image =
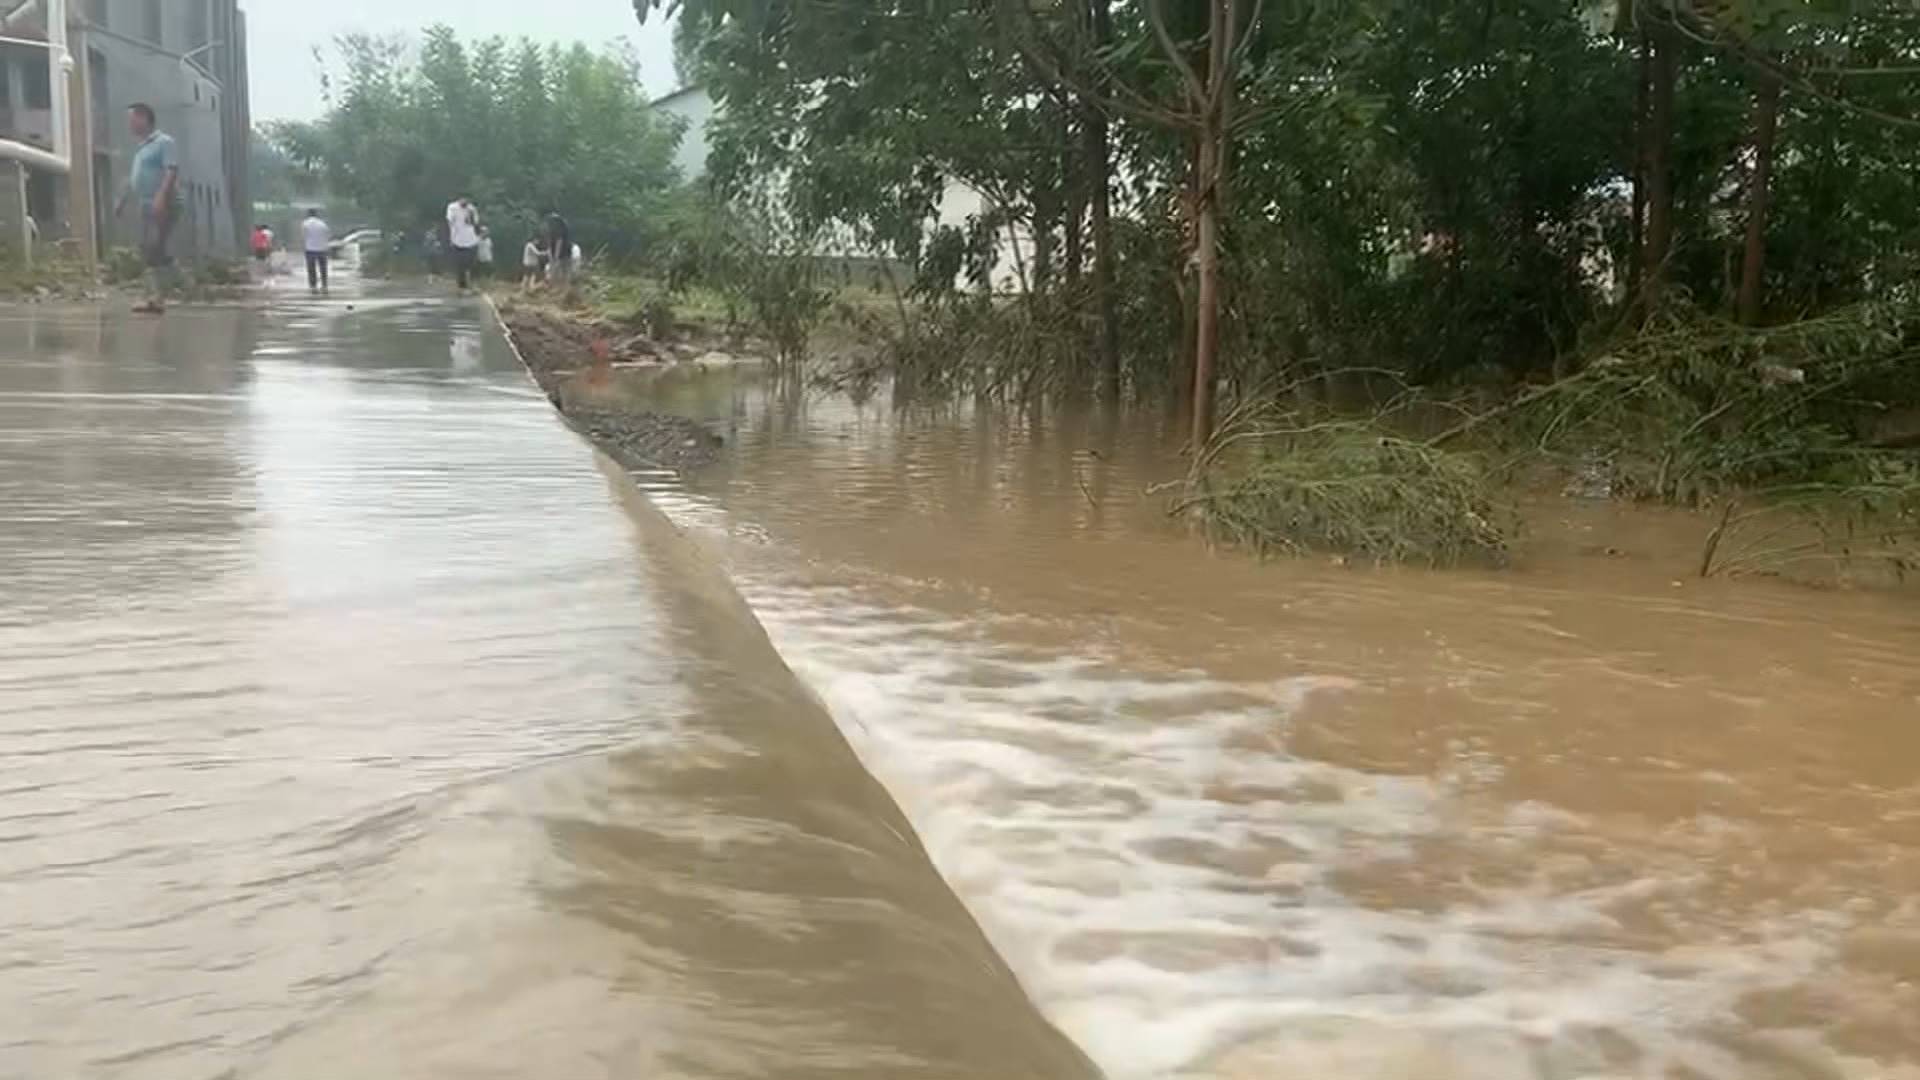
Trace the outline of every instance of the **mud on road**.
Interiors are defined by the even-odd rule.
[[[524,363],[540,388],[568,420],[623,466],[644,469],[662,468],[685,472],[709,464],[719,456],[724,444],[723,436],[684,416],[636,407],[598,390],[616,369],[664,368],[684,361],[684,351],[607,320],[518,304],[497,305],[498,313]]]

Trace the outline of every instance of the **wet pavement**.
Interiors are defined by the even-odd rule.
[[[0,1076],[139,1078],[291,1076],[1054,1077],[1091,1074],[1083,1058],[1039,1017],[922,853],[910,829],[712,566],[562,423],[528,381],[479,301],[342,291],[332,300],[282,292],[263,305],[177,309],[158,321],[89,310],[0,311],[0,973]]]
[[[332,300],[280,295],[260,307],[183,309],[157,321],[50,308],[0,316],[0,1077],[1021,1077],[1564,1080],[1911,1080],[1920,1070],[1920,626],[1910,595],[1676,580],[1663,570],[1699,550],[1695,519],[1572,504],[1549,511],[1570,541],[1508,573],[1368,571],[1207,551],[1146,490],[1182,469],[1162,416],[839,398],[738,370],[635,375],[588,404],[681,411],[727,433],[721,460],[688,476],[620,473],[557,420],[475,301],[346,291]]]

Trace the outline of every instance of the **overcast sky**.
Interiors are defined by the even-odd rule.
[[[624,36],[633,44],[641,63],[643,78],[651,95],[663,94],[673,88],[671,36],[665,25],[651,18],[644,28],[635,20],[630,0],[240,0],[248,20],[252,110],[257,120],[288,118],[312,119],[321,113],[318,73],[311,54],[313,44],[331,41],[337,35],[358,30],[378,34],[415,31],[439,21],[453,26],[465,37],[501,35],[559,42],[583,41],[596,45]]]

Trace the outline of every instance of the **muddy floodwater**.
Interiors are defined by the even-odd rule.
[[[1697,523],[1566,504],[1535,552],[1507,573],[1376,571],[1212,553],[1165,519],[1146,487],[1180,471],[1158,416],[898,405],[773,387],[748,368],[623,381],[610,394],[699,416],[727,437],[720,460],[687,476],[621,472],[558,419],[478,302],[342,290],[337,297],[174,311],[158,322],[77,309],[0,311],[0,1077],[1133,1078],[1912,1078],[1920,1074],[1920,613],[1912,595],[1684,579]]]
[[[654,477],[650,496],[720,558],[790,664],[823,698],[866,764],[890,789],[1036,1003],[1113,1077],[1920,1077],[1920,606],[1912,594],[1820,591],[1759,581],[1700,582],[1688,576],[1710,522],[1569,502],[1541,506],[1518,569],[1499,573],[1370,571],[1206,552],[1145,491],[1182,470],[1161,416],[1012,412],[965,403],[923,408],[778,390],[744,372],[633,380],[618,393],[708,418],[735,446],[728,460],[683,482]]]

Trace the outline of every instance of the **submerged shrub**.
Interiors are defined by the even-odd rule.
[[[1224,538],[1264,552],[1328,552],[1383,563],[1411,563],[1433,566],[1498,565],[1507,561],[1512,517],[1497,506],[1489,476],[1476,455],[1437,449],[1426,443],[1401,438],[1370,422],[1329,422],[1264,439],[1249,461],[1239,467],[1207,466],[1178,506],[1199,514],[1207,529]]]
[[[1491,426],[1510,451],[1526,458],[1596,463],[1614,495],[1694,506],[1734,493],[1818,485],[1839,489],[1876,484],[1879,471],[1912,454],[1889,429],[1920,408],[1920,306],[1890,303],[1857,305],[1814,319],[1763,329],[1746,329],[1686,311],[1617,344],[1572,376],[1524,394]]]

